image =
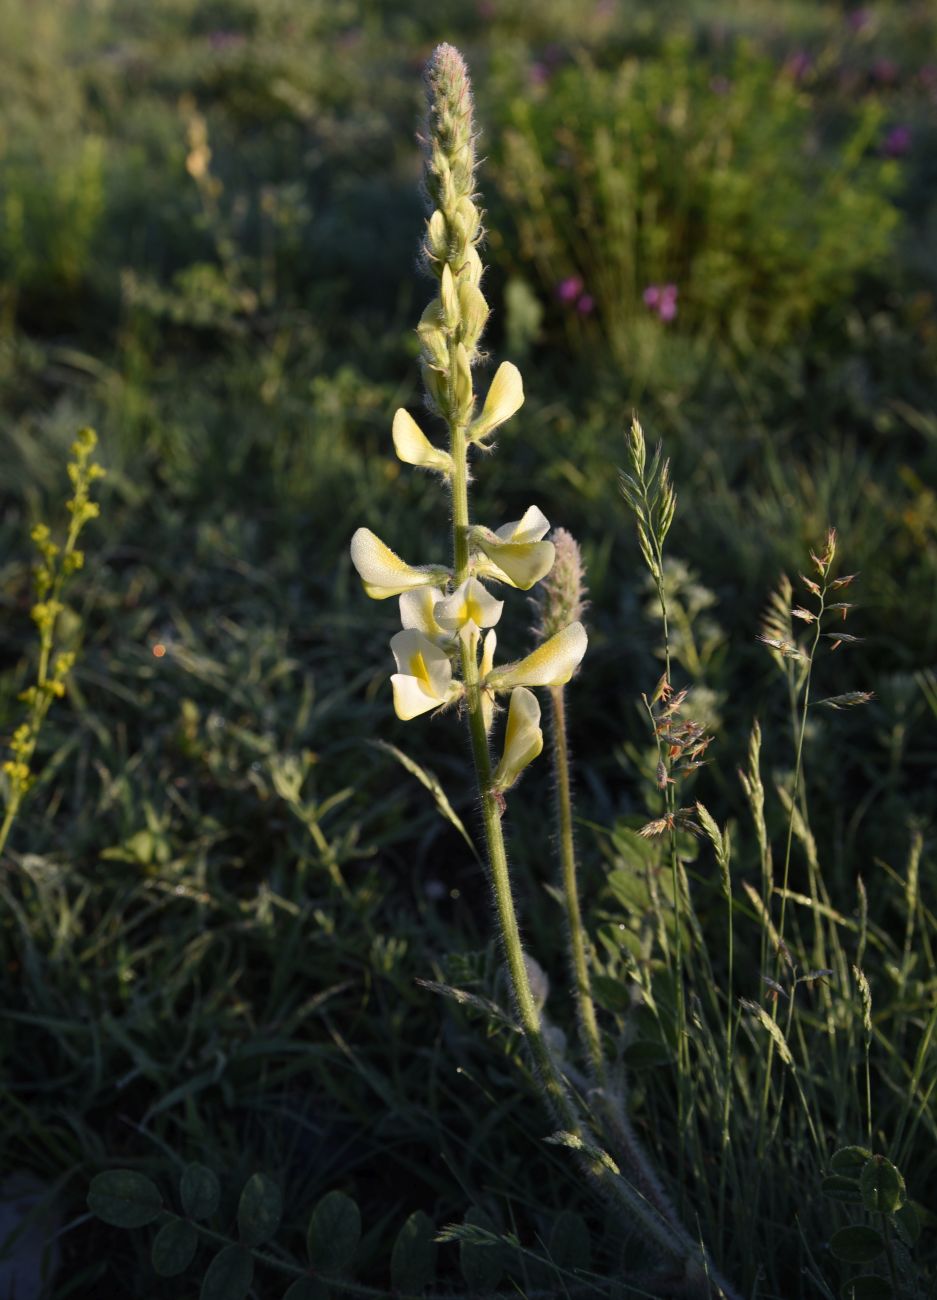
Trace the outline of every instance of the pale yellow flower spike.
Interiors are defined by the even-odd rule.
[[[472,577],[463,582],[450,596],[438,602],[433,609],[434,618],[442,628],[471,635],[485,627],[491,627],[499,621],[503,608],[503,602],[495,599],[477,578]]]
[[[398,669],[391,677],[395,712],[400,719],[408,720],[449,703],[461,694],[463,687],[452,680],[452,666],[446,652],[417,629],[405,629],[392,637],[391,646]]]
[[[396,454],[402,462],[449,475],[452,470],[452,459],[449,453],[432,445],[424,433],[406,410],[400,408],[395,413],[392,429],[393,440]]]
[[[368,528],[359,528],[353,536],[350,547],[351,559],[363,583],[367,595],[374,599],[383,599],[398,595],[407,590],[424,586],[441,586],[448,580],[451,571],[441,566],[411,566],[401,559]]]
[[[543,748],[543,735],[540,726],[541,711],[539,703],[531,691],[521,686],[512,691],[505,734],[503,755],[493,775],[492,789],[502,794],[515,783],[523,769],[539,755]]]
[[[470,541],[487,559],[476,566],[481,573],[527,591],[550,572],[555,556],[554,544],[541,540],[549,529],[549,522],[537,506],[530,506],[521,519],[493,530],[480,526],[471,529]]]
[[[490,690],[503,691],[522,686],[558,686],[566,684],[572,677],[583,657],[587,646],[587,634],[581,622],[574,622],[545,642],[522,660],[491,671],[486,676],[484,684]]]
[[[522,406],[524,399],[522,376],[516,366],[509,362],[504,362],[499,367],[492,381],[481,414],[469,428],[468,437],[470,442],[478,443],[511,417]]]

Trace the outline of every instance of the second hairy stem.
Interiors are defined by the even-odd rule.
[[[562,886],[567,916],[569,955],[573,976],[580,1030],[595,1081],[601,1087],[607,1087],[607,1072],[592,994],[576,878],[576,861],[572,819],[572,807],[564,687],[553,687],[551,691],[553,730],[553,757],[556,792]]]

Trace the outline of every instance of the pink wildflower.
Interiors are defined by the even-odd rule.
[[[583,282],[579,276],[572,276],[564,279],[557,285],[557,296],[562,303],[569,304],[576,302],[584,290]]]
[[[912,133],[907,125],[896,125],[887,133],[882,146],[883,152],[888,156],[894,158],[906,155],[910,150],[912,142]]]

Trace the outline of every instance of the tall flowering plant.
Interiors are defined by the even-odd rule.
[[[522,376],[511,362],[498,366],[479,410],[473,372],[480,358],[479,343],[490,312],[481,287],[483,269],[478,249],[483,233],[475,186],[476,142],[471,91],[465,62],[453,47],[443,44],[435,50],[426,72],[428,110],[423,137],[425,190],[429,211],[422,246],[422,261],[437,290],[417,325],[426,407],[446,425],[447,445],[438,447],[407,411],[397,410],[392,425],[393,446],[400,461],[439,476],[448,488],[451,505],[451,547],[448,562],[409,563],[366,527],[358,528],[351,541],[351,559],[371,599],[398,598],[402,628],[390,639],[396,670],[390,677],[395,711],[403,721],[457,706],[469,728],[484,829],[488,870],[518,1023],[536,1070],[545,1100],[560,1128],[552,1140],[575,1150],[580,1165],[627,1221],[629,1230],[639,1229],[676,1270],[685,1294],[719,1291],[704,1252],[680,1225],[639,1165],[644,1161],[631,1141],[616,1143],[627,1176],[600,1144],[589,1116],[571,1092],[546,1038],[525,961],[511,887],[503,829],[507,793],[544,747],[537,688],[549,688],[552,701],[577,670],[587,649],[587,636],[573,601],[567,618],[541,627],[542,641],[526,658],[498,665],[496,628],[505,606],[495,591],[531,589],[552,571],[557,549],[546,537],[551,524],[535,504],[517,520],[494,526],[472,521],[469,499],[470,461],[481,452],[491,452],[493,434],[517,412],[524,400]],[[506,704],[506,719],[493,755],[491,738]],[[590,1050],[599,1059],[601,1048],[592,1014]],[[588,982],[582,954],[576,982]]]

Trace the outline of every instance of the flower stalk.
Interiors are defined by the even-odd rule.
[[[712,1294],[714,1276],[706,1255],[638,1179],[630,1182],[597,1143],[581,1106],[573,1096],[546,1039],[525,960],[510,878],[503,825],[507,793],[543,748],[539,705],[531,687],[560,692],[576,671],[587,649],[586,631],[574,610],[530,654],[511,664],[495,665],[496,632],[504,603],[491,597],[485,582],[527,591],[550,572],[556,555],[554,543],[545,539],[550,523],[535,505],[518,520],[493,528],[472,522],[469,501],[469,458],[474,447],[490,451],[492,436],[523,404],[523,382],[515,366],[503,362],[494,375],[478,416],[472,375],[489,310],[481,289],[481,214],[475,202],[475,134],[468,72],[460,53],[445,43],[436,49],[426,70],[428,114],[422,139],[428,212],[421,260],[438,287],[417,328],[427,406],[447,427],[448,449],[436,448],[409,413],[396,412],[392,438],[400,460],[443,476],[451,495],[451,564],[409,565],[365,527],[352,538],[351,557],[369,597],[399,597],[403,629],[391,642],[398,670],[392,677],[396,713],[405,719],[457,705],[467,721],[480,802],[489,877],[518,1021],[546,1101],[561,1131],[551,1139],[574,1150],[579,1164],[633,1229],[638,1225],[683,1280],[684,1294]],[[575,961],[585,978],[576,980],[591,1008],[581,922],[575,891],[575,862],[570,855],[569,889],[580,947]],[[502,695],[509,699],[500,761],[493,763],[489,739]],[[601,1063],[601,1045],[593,1007],[591,1014],[595,1061]],[[571,812],[567,775],[567,842],[572,856]]]

